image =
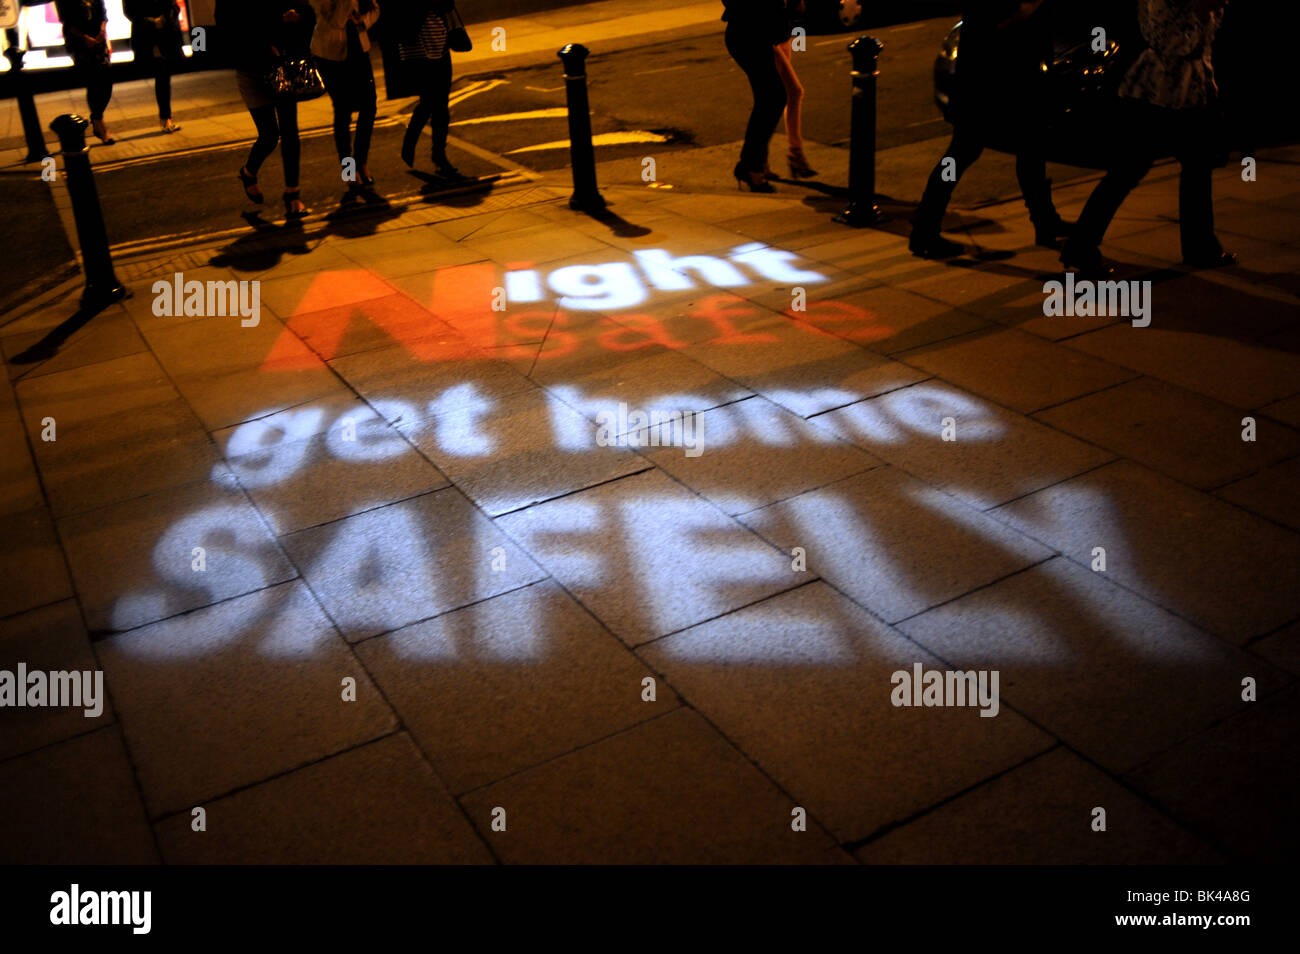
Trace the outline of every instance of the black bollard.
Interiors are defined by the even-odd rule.
[[[569,203],[571,209],[596,213],[606,208],[606,202],[598,191],[587,88],[585,61],[590,52],[580,44],[568,44],[557,52],[564,66],[567,99],[569,132],[574,191]]]
[[[50,126],[60,140],[69,195],[71,200],[85,274],[85,286],[81,299],[82,307],[101,307],[126,297],[127,291],[118,281],[114,272],[105,226],[85,141],[85,131],[90,122],[75,114],[64,114],[56,118]]]
[[[850,202],[844,212],[834,217],[834,221],[856,227],[863,227],[879,222],[882,216],[875,200],[876,100],[876,78],[878,74],[878,58],[884,44],[874,37],[862,36],[851,43],[848,48],[853,60],[849,190]]]
[[[17,102],[28,151],[24,163],[38,162],[50,155],[45,142],[33,96],[27,83],[23,71],[23,62],[26,51],[19,46],[17,28],[7,28],[6,33],[7,47],[4,54],[10,62]]]

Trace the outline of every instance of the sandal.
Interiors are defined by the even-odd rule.
[[[292,220],[301,219],[310,214],[311,210],[300,200],[300,189],[285,190],[282,196],[286,211],[286,218]]]
[[[264,203],[265,197],[257,185],[257,180],[256,176],[248,174],[245,167],[241,167],[237,174],[243,186],[246,195],[252,203],[260,204]],[[257,187],[256,193],[252,190]]]

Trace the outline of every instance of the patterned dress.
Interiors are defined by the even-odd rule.
[[[430,10],[423,19],[415,36],[410,40],[400,40],[398,46],[400,59],[404,61],[421,59],[432,60],[439,60],[445,55],[446,49],[447,28],[445,18],[440,14]]]
[[[1142,100],[1156,106],[1180,109],[1205,107],[1213,102],[1218,93],[1211,58],[1213,40],[1222,18],[1221,10],[1203,16],[1197,13],[1192,0],[1139,0],[1139,19],[1141,30],[1148,47],[1131,66],[1119,88],[1120,95]]]

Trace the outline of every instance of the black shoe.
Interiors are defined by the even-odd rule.
[[[960,254],[964,251],[964,246],[944,238],[938,232],[928,233],[914,230],[909,240],[909,249],[915,256],[928,259],[941,259],[950,258]]]
[[[1094,249],[1081,252],[1077,250],[1071,250],[1068,245],[1062,252],[1060,260],[1064,268],[1068,271],[1074,271],[1082,278],[1091,280],[1104,279],[1114,273],[1114,268],[1102,258],[1098,250]]]
[[[293,220],[305,218],[312,211],[300,200],[300,190],[295,189],[291,191],[285,191],[282,196],[286,212],[286,219]]]
[[[258,185],[256,176],[248,174],[245,167],[241,167],[237,174],[243,186],[246,195],[251,202],[258,204],[264,203],[265,199],[264,195],[260,190],[256,193],[251,190]]]
[[[1185,258],[1184,265],[1198,269],[1205,269],[1232,266],[1238,264],[1238,257],[1233,253],[1220,249],[1217,253],[1213,252],[1205,255],[1198,255]]]
[[[404,138],[400,153],[401,158],[408,167],[414,167],[415,161],[415,151],[418,144],[419,136],[418,130],[413,136],[409,131]]]
[[[466,179],[467,177],[448,161],[444,159],[440,162],[435,159],[435,173],[442,178],[455,181],[461,181]]]
[[[748,185],[751,192],[760,193],[772,193],[776,191],[762,171],[754,172],[746,171],[741,164],[737,163],[733,170],[733,174],[738,183],[738,189]]]
[[[1039,246],[1056,249],[1060,248],[1061,240],[1069,238],[1073,226],[1058,217],[1054,220],[1043,224],[1035,223],[1035,244]]]

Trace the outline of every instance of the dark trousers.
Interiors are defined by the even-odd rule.
[[[725,32],[725,42],[729,54],[745,73],[750,84],[753,100],[740,159],[741,170],[745,172],[761,172],[767,167],[769,143],[785,109],[787,101],[785,87],[775,63],[775,51],[770,38],[729,23]]]
[[[913,220],[914,231],[921,235],[935,235],[940,231],[942,219],[958,182],[967,169],[979,158],[985,146],[985,134],[977,122],[959,120],[944,158],[934,167]],[[1046,176],[1046,161],[1036,137],[1027,137],[1017,148],[1015,167],[1017,179],[1032,220],[1037,228],[1049,229],[1057,225],[1057,214],[1051,198],[1050,183]],[[951,172],[947,171],[947,158],[952,158]]]
[[[437,164],[447,163],[446,149],[450,117],[449,99],[452,80],[452,67],[450,54],[445,54],[441,58],[434,60],[423,59],[407,61],[407,68],[411,69],[419,92],[419,99],[412,113],[405,135],[406,144],[412,149],[426,124],[430,124],[433,136],[432,159]]]
[[[246,166],[249,173],[256,177],[261,166],[279,144],[281,153],[286,188],[297,187],[300,169],[300,143],[296,102],[285,101],[257,107],[250,110],[258,135],[249,155]]]
[[[153,57],[150,62],[150,71],[154,78],[154,92],[160,121],[166,121],[172,117],[171,102],[171,86],[172,64],[164,57]]]
[[[88,110],[92,121],[101,120],[113,94],[113,83],[107,65],[97,64],[79,66],[81,75],[86,91]]]
[[[1065,247],[1063,259],[1080,263],[1096,256],[1108,226],[1128,195],[1141,181],[1158,158],[1172,152],[1180,163],[1179,214],[1181,248],[1184,259],[1215,256],[1223,250],[1214,233],[1212,178],[1215,159],[1211,117],[1202,110],[1177,110],[1130,102],[1127,106],[1128,120],[1125,125],[1131,148],[1125,150],[1094,189]]]
[[[358,51],[342,61],[331,61],[319,57],[316,61],[333,105],[333,136],[338,157],[342,160],[351,157],[359,168],[366,165],[377,111],[377,95],[372,67],[368,54]],[[354,140],[351,131],[351,117],[354,112],[357,116]]]

